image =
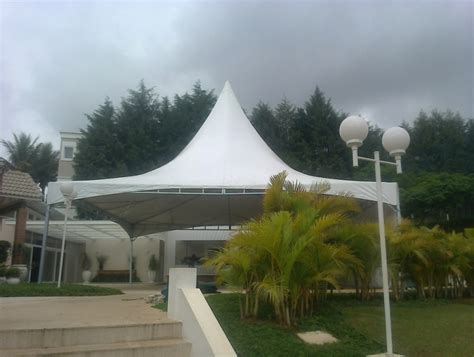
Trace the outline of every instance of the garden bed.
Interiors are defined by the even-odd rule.
[[[336,294],[319,306],[314,316],[300,321],[298,325],[292,328],[283,327],[274,322],[272,309],[263,306],[258,319],[240,320],[238,294],[216,294],[205,297],[232,345],[239,356],[362,356],[384,352],[385,348],[383,313],[383,302],[380,296],[373,300],[366,302],[358,301],[350,294]],[[394,348],[396,352],[411,356],[474,356],[474,342],[472,342],[472,311],[474,304],[474,299],[458,300],[412,301],[392,303],[392,320],[394,335]],[[340,341],[331,344],[319,346],[305,344],[295,333],[314,330],[327,331]],[[154,306],[163,309],[165,305]]]

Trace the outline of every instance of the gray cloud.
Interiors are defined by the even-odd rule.
[[[83,113],[90,113],[109,95],[115,103],[143,78],[148,85],[153,85],[162,96],[188,91],[195,80],[201,79],[204,87],[220,89],[226,79],[230,80],[243,106],[249,110],[261,99],[275,106],[284,96],[300,106],[318,85],[331,98],[336,108],[348,112],[362,114],[383,127],[399,124],[403,120],[412,120],[420,109],[453,109],[468,117],[473,117],[473,6],[471,2],[215,2],[141,3],[107,2],[1,3],[1,36],[2,43],[0,137],[10,139],[13,132],[26,131],[58,145],[59,130],[77,130],[87,125]]]

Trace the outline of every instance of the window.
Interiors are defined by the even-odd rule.
[[[65,148],[64,146],[64,158],[67,159],[73,159],[74,149],[75,148],[71,147],[66,146]]]

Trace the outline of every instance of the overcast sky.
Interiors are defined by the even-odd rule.
[[[473,2],[352,1],[310,2],[132,2],[1,2],[1,87],[0,138],[11,139],[13,133],[26,132],[59,146],[59,131],[75,131],[86,126],[85,113],[91,113],[108,95],[116,105],[129,88],[135,88],[142,78],[161,95],[181,94],[190,89],[196,80],[200,79],[204,88],[220,92],[225,80],[229,79],[243,107],[250,110],[260,99],[274,106],[284,97],[299,105],[306,101],[317,85],[331,98],[336,109],[363,115],[383,128],[412,120],[421,109],[451,109],[466,117],[473,118],[473,50],[474,37]]]

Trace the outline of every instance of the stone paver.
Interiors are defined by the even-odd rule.
[[[311,332],[298,333],[297,335],[305,342],[311,344],[322,345],[328,343],[333,343],[338,341],[337,339],[330,334],[326,332],[322,331],[309,331]]]

